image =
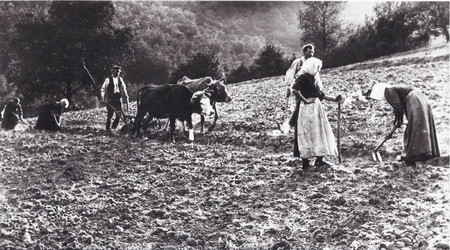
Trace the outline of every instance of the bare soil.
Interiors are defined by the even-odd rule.
[[[104,132],[106,113],[105,107],[90,110],[63,113],[63,131],[56,133],[35,131],[23,124],[13,131],[0,131],[0,248],[72,249],[319,249],[450,249],[449,119],[450,113],[448,96],[450,77],[448,45],[444,54],[423,58],[420,53],[415,56],[386,58],[380,63],[325,70],[322,75],[325,91],[332,95],[342,94],[352,98],[351,93],[368,87],[371,80],[411,85],[420,88],[426,95],[433,106],[442,157],[413,167],[398,167],[393,164],[402,147],[402,131],[397,132],[382,148],[383,164],[372,161],[371,152],[390,130],[394,117],[387,103],[366,102],[350,99],[342,109],[341,122],[342,165],[334,158],[327,158],[332,167],[301,170],[301,160],[292,157],[293,134],[281,134],[276,124],[287,118],[283,110],[285,88],[280,77],[266,78],[228,86],[233,102],[218,105],[221,117],[214,132],[205,134],[196,133],[194,143],[190,143],[182,132],[178,132],[175,144],[168,142],[166,131],[150,131],[147,139],[135,139],[119,133],[111,135]],[[337,104],[325,102],[328,117],[337,135]],[[28,122],[33,125],[37,118],[30,118]]]

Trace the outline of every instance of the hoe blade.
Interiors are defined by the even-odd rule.
[[[378,151],[374,151],[373,153],[372,151],[372,157],[374,161],[383,162],[381,155]]]

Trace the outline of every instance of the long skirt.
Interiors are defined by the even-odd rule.
[[[11,130],[15,128],[18,123],[19,119],[17,115],[13,113],[6,113],[4,117],[1,125],[3,129],[7,130]]]
[[[300,103],[295,131],[294,150],[294,156],[302,158],[305,158],[330,155],[331,156],[337,155],[337,149],[335,139],[329,122],[326,113],[323,108],[321,101],[317,98],[310,98],[307,100],[315,100],[315,102],[310,104]]]
[[[405,97],[406,117],[408,121],[404,134],[402,155],[401,155],[404,160],[409,162],[424,161],[440,156],[434,120],[431,105],[423,94],[423,93],[418,90],[413,90]]]

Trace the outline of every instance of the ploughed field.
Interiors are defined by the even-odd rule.
[[[107,135],[104,130],[106,111],[104,107],[91,110],[63,113],[63,131],[59,133],[38,132],[22,125],[14,131],[0,131],[0,247],[48,249],[66,248],[101,249],[105,248],[130,249],[291,249],[370,249],[387,248],[449,249],[450,245],[449,124],[449,50],[447,45],[443,54],[435,55],[433,50],[422,50],[408,56],[387,57],[373,62],[322,71],[325,92],[332,95],[352,93],[369,86],[371,80],[411,85],[420,88],[432,102],[442,157],[416,167],[395,167],[392,163],[401,150],[402,131],[398,132],[380,150],[384,163],[373,162],[371,152],[390,130],[394,117],[387,103],[366,102],[348,99],[342,109],[341,124],[342,165],[337,164],[337,159],[327,158],[333,165],[327,168],[312,168],[306,171],[301,170],[301,161],[292,157],[293,133],[281,134],[276,123],[284,121],[285,89],[281,77],[266,78],[227,86],[233,102],[217,104],[221,116],[215,130],[208,134],[195,133],[195,143],[190,143],[182,132],[175,135],[176,144],[168,143],[166,131],[149,130],[148,138],[136,139],[123,135]],[[329,120],[337,136],[337,103],[324,102]],[[34,125],[36,117],[27,121]]]

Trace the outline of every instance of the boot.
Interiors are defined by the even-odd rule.
[[[323,157],[317,157],[314,165],[317,167],[326,167],[330,166],[330,164],[324,161],[323,162]]]
[[[302,158],[302,169],[305,170],[310,167],[310,164],[308,159],[306,158]]]

